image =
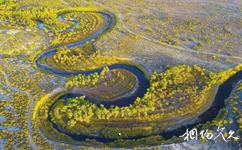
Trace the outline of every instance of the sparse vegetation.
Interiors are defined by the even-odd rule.
[[[210,106],[217,87],[232,75],[241,70],[241,65],[230,69],[224,69],[234,65],[241,64],[241,35],[239,28],[242,22],[238,18],[237,4],[231,4],[216,2],[198,2],[194,3],[186,2],[165,2],[143,0],[139,1],[103,1],[57,0],[53,1],[47,0],[0,0],[0,121],[1,127],[0,134],[1,144],[6,149],[36,149],[35,145],[40,149],[73,149],[72,144],[76,145],[104,147],[124,147],[147,146],[180,142],[177,137],[166,140],[156,135],[168,128],[180,124],[185,119],[190,119],[195,117]],[[91,102],[89,98],[108,101],[114,101],[120,97],[131,93],[136,89],[138,84],[136,76],[131,72],[124,69],[114,69],[110,70],[104,66],[131,61],[136,65],[144,67],[149,74],[150,87],[144,97],[137,97],[134,104],[122,107],[114,106],[107,108],[102,105]],[[212,121],[200,126],[208,127],[233,125],[237,129],[236,133],[241,134],[242,128],[241,97],[242,83],[230,95],[231,106],[226,103],[225,108],[221,109],[219,115]],[[100,74],[96,73],[85,75],[81,74],[69,77],[61,77],[41,71],[35,65],[36,57],[51,47],[57,48],[57,53],[40,61],[56,69],[69,72],[76,71],[84,71],[105,68]],[[98,40],[90,40],[83,45],[75,48],[69,48],[65,45],[88,38],[100,31],[107,23],[104,16],[99,12],[106,12],[107,9],[113,12],[117,18],[117,25],[109,33],[98,36]],[[71,138],[55,129],[48,119],[50,115],[52,121],[68,132],[115,140],[106,144],[90,139],[80,142],[75,141]],[[61,96],[74,90],[82,92],[84,96],[60,100]],[[221,72],[211,72],[205,69],[216,70],[226,70]],[[132,137],[143,137],[136,139],[123,139]],[[74,146],[77,150],[84,147]],[[170,66],[164,70],[166,65]]]

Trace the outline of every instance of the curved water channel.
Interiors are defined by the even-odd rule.
[[[198,121],[192,125],[188,125],[169,131],[165,131],[159,134],[161,136],[168,139],[174,136],[178,136],[184,133],[187,128],[192,128],[198,125],[198,124],[202,124],[212,120],[216,117],[220,109],[224,107],[225,101],[230,95],[234,87],[242,78],[242,70],[231,77],[226,81],[222,84],[219,87],[214,100],[210,108],[198,117]],[[109,107],[112,105],[121,106],[125,106],[129,105],[133,103],[137,97],[143,97],[149,87],[149,82],[145,75],[141,70],[134,66],[125,64],[115,64],[109,66],[109,70],[116,69],[124,69],[129,71],[133,73],[137,77],[139,84],[137,90],[129,96],[120,98],[115,101],[109,101],[101,102],[105,107]],[[56,48],[51,48],[40,55],[36,60],[36,66],[45,71],[56,75],[65,76],[65,77],[74,75],[83,74],[88,75],[96,72],[99,73],[101,72],[102,68],[97,69],[88,71],[81,71],[69,72],[57,69],[47,65],[47,64],[42,63],[41,59],[53,56],[56,52]],[[115,22],[115,17],[108,13],[100,13],[106,21],[104,27],[95,33],[86,38],[82,40],[64,45],[68,48],[72,48],[78,46],[83,45],[87,42],[91,41],[95,39],[100,35],[109,30],[114,26]],[[50,116],[48,120],[52,123],[54,128],[60,132],[65,134],[75,140],[82,141],[89,139],[93,139],[97,141],[106,143],[115,141],[115,139],[108,139],[103,137],[95,136],[90,135],[90,136],[78,134],[71,133],[67,132],[56,124],[50,120]],[[72,97],[80,96],[83,94],[79,94],[67,93],[58,99],[66,99]],[[136,139],[143,138],[139,136],[134,138],[126,138],[129,139]],[[39,27],[44,28],[44,24],[40,24]],[[93,102],[96,103],[96,100],[89,99]],[[63,20],[63,17],[59,17],[60,20]],[[50,111],[54,104],[50,107]]]

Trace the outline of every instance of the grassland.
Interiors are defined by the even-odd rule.
[[[139,82],[135,76],[130,72],[126,70],[122,69],[116,69],[109,72],[103,73],[101,73],[105,75],[98,76],[98,75],[90,77],[91,78],[80,76],[74,77],[73,79],[69,79],[66,84],[66,87],[72,89],[73,94],[74,93],[82,93],[86,96],[92,99],[94,99],[98,101],[114,101],[117,99],[128,95],[135,91],[136,91],[137,86],[139,86]]]
[[[1,148],[2,144],[7,149],[13,149],[17,147],[21,149],[72,149],[74,144],[80,144],[88,146],[105,147],[102,143],[91,140],[80,142],[74,141],[69,137],[55,130],[47,120],[49,107],[63,94],[67,92],[64,85],[68,79],[43,72],[36,68],[34,58],[49,47],[71,42],[84,38],[95,31],[104,24],[101,17],[92,12],[107,10],[114,13],[117,18],[117,24],[111,31],[103,35],[85,48],[74,49],[79,57],[84,59],[73,64],[68,64],[65,59],[61,65],[53,59],[47,60],[48,64],[59,69],[73,71],[83,69],[98,68],[103,65],[116,63],[121,60],[129,60],[145,68],[148,72],[148,77],[157,72],[157,82],[170,85],[174,78],[164,75],[171,67],[183,64],[190,66],[197,64],[206,70],[206,78],[210,71],[216,73],[230,68],[242,63],[241,58],[241,14],[240,10],[242,5],[240,1],[235,2],[223,1],[199,1],[195,2],[161,1],[155,0],[151,2],[147,0],[133,1],[122,0],[116,1],[105,1],[55,0],[57,1],[41,0],[4,1],[0,1],[0,102],[0,115],[5,117],[7,121],[1,122],[1,126],[11,129],[16,129],[16,133],[6,130],[0,130]],[[174,119],[163,126],[158,123],[157,118],[161,120],[166,118],[154,117],[152,121],[145,120],[150,114],[144,117],[146,105],[142,106],[140,117],[136,117],[132,114],[126,118],[122,116],[120,121],[112,115],[110,120],[118,122],[108,122],[105,113],[101,115],[102,119],[92,116],[89,122],[94,126],[87,127],[88,123],[80,122],[69,128],[62,125],[63,119],[72,120],[63,112],[53,115],[60,119],[55,121],[67,129],[87,135],[95,133],[102,137],[119,139],[106,145],[112,147],[127,147],[157,145],[164,143],[171,143],[160,148],[186,147],[186,149],[203,149],[210,146],[215,146],[219,149],[230,149],[227,143],[197,142],[192,145],[186,142],[175,144],[182,141],[174,137],[168,141],[159,136],[153,136],[174,123]],[[178,85],[152,93],[153,97],[165,92],[164,98],[159,98],[158,102],[162,104],[162,108],[154,107],[172,116],[190,112],[187,117],[193,117],[196,108],[192,105],[196,102],[191,96],[201,95],[201,90],[206,87],[207,81],[203,80],[195,82],[184,81]],[[241,88],[238,88],[228,100],[232,103],[226,103],[226,113],[216,119],[208,126],[212,128],[218,125],[225,125],[236,129],[241,134]],[[170,113],[176,108],[176,104],[187,104],[191,104],[189,111],[185,111]],[[209,103],[214,92],[210,89],[204,97],[205,101],[201,105],[204,110]],[[192,94],[185,90],[185,101],[178,97],[184,89],[181,85],[185,85],[191,89],[195,88]],[[232,74],[225,74],[221,81],[207,77],[213,81],[212,87],[216,86]],[[149,137],[136,140],[126,140],[120,138],[133,137],[138,136],[149,136]],[[45,22],[45,29],[40,31],[37,27],[36,21]],[[130,127],[120,128],[120,125],[132,124],[135,119],[137,128]],[[112,111],[112,109],[106,109],[95,106],[96,110]],[[193,72],[183,79],[189,79],[197,74]],[[152,91],[157,88],[161,88],[160,84],[154,83]],[[66,21],[60,21],[57,16],[62,14]],[[76,56],[71,52],[66,56],[72,59]],[[168,77],[172,81],[163,81],[162,76]],[[84,24],[74,24],[75,18]],[[88,29],[86,33],[81,32],[82,28]],[[76,30],[67,30],[75,25]],[[103,88],[101,83],[94,88]],[[231,113],[236,117],[231,121]],[[75,145],[76,149],[85,147]],[[156,114],[152,110],[151,117]],[[107,125],[110,127],[105,129],[103,125]],[[116,135],[122,131],[121,137]],[[195,89],[200,84],[202,88]],[[125,108],[118,108],[118,112]],[[170,92],[177,89],[181,89],[175,92]],[[97,52],[92,51],[93,46]],[[143,122],[149,122],[145,126]],[[82,20],[83,17],[89,20]],[[65,105],[71,108],[69,104]]]

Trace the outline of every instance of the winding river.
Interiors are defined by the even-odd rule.
[[[178,136],[184,133],[187,128],[192,128],[198,125],[198,124],[202,124],[212,120],[216,117],[220,109],[224,107],[225,101],[230,95],[235,86],[242,78],[242,70],[231,77],[226,81],[222,84],[219,87],[214,100],[211,107],[198,117],[198,121],[191,125],[187,125],[170,131],[166,131],[158,134],[166,139],[168,139],[174,136]],[[109,107],[112,105],[121,106],[125,106],[129,105],[133,103],[137,97],[143,97],[149,87],[149,82],[145,75],[141,70],[134,66],[125,64],[115,64],[109,66],[109,70],[116,69],[124,69],[129,71],[133,73],[137,77],[139,84],[137,90],[133,93],[127,97],[123,97],[115,101],[109,102],[101,102],[105,107]],[[103,68],[95,69],[97,70],[83,71],[69,72],[57,69],[47,65],[42,62],[41,59],[53,56],[56,52],[56,48],[52,48],[42,53],[36,60],[37,67],[49,73],[65,77],[74,75],[83,74],[88,75],[96,72],[100,73]],[[64,45],[61,45],[70,48],[76,47],[84,44],[97,38],[102,34],[110,30],[115,24],[115,18],[112,14],[108,13],[100,13],[103,17],[105,19],[105,23],[104,27],[95,33],[86,38],[82,40]],[[77,134],[69,133],[59,127],[58,125],[51,121],[50,116],[48,120],[52,123],[54,128],[59,131],[69,136],[74,140],[83,141],[86,139],[94,139],[94,140],[106,143],[115,141],[115,139],[109,139],[97,136],[89,136]],[[77,96],[81,96],[81,94],[76,94],[70,93],[62,96],[64,99]],[[38,21],[38,26],[40,29],[44,29],[44,24]],[[136,137],[134,138],[127,138],[130,139],[138,139],[143,137]],[[59,16],[59,20],[63,21],[63,18]],[[91,100],[91,101],[95,103],[95,100]]]

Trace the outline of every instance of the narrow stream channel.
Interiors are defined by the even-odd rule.
[[[234,75],[229,78],[229,79],[219,86],[217,93],[211,107],[205,112],[198,117],[199,118],[197,122],[191,125],[184,126],[173,130],[160,133],[159,135],[167,139],[168,139],[174,136],[178,136],[184,133],[188,127],[191,129],[199,124],[203,124],[208,121],[212,121],[217,115],[220,109],[224,107],[225,101],[230,95],[234,87],[242,78],[242,70]],[[127,106],[134,103],[135,99],[138,97],[143,97],[150,85],[148,80],[145,76],[143,72],[136,67],[131,65],[123,64],[115,64],[109,66],[109,70],[116,69],[124,69],[129,71],[133,73],[137,78],[139,82],[138,89],[132,94],[127,97],[123,97],[115,101],[109,102],[101,102],[106,107],[110,107],[111,105],[118,106]],[[83,71],[69,72],[57,69],[47,65],[41,62],[41,59],[53,56],[56,52],[56,48],[52,48],[43,53],[38,57],[36,61],[36,65],[41,69],[49,73],[66,77],[74,75],[83,74],[88,75],[96,72],[99,73],[101,72],[102,68],[97,69],[88,71]],[[106,21],[104,27],[95,33],[83,40],[65,45],[66,47],[71,48],[83,45],[87,42],[96,39],[100,35],[107,31],[115,24],[113,18],[110,14],[106,13],[100,13]],[[49,116],[49,120],[53,125],[53,127],[59,131],[69,136],[74,140],[83,141],[87,139],[93,139],[100,142],[106,143],[115,141],[115,139],[109,139],[97,136],[89,136],[77,134],[69,133],[63,129],[53,122]],[[81,96],[81,94],[76,94],[70,93],[64,95],[60,98],[66,99],[72,97]],[[144,137],[136,137],[134,138],[127,138],[130,139],[138,139]],[[45,26],[41,23],[38,27],[42,28]],[[97,100],[90,100],[95,103]]]

